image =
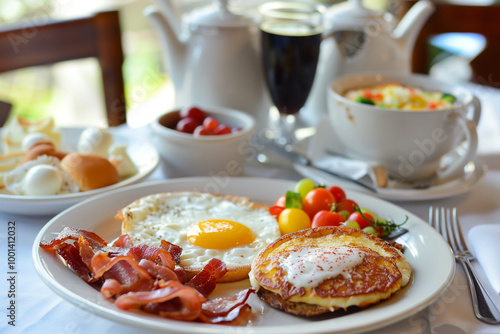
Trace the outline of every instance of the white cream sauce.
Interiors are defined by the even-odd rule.
[[[298,251],[290,252],[287,257],[279,261],[281,267],[287,272],[286,276],[288,281],[297,287],[312,288],[317,286],[326,279],[342,275],[346,278],[350,277],[350,271],[363,261],[364,253],[357,248],[345,247],[337,247],[333,248],[305,248]]]

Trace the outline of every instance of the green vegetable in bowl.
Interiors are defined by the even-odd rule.
[[[362,97],[358,97],[354,100],[357,102],[366,104],[371,105],[375,105],[375,103],[370,99]]]
[[[447,93],[443,93],[441,97],[441,100],[443,100],[453,104],[454,102],[455,104],[456,99],[457,98],[453,95]]]

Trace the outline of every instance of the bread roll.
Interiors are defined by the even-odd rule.
[[[61,160],[65,157],[67,153],[62,151],[57,150],[53,144],[49,142],[42,142],[33,146],[27,151],[23,161],[23,163],[32,160],[36,159],[37,157],[42,155],[53,156]]]
[[[86,191],[100,188],[114,184],[120,181],[120,178],[117,170],[107,159],[95,154],[71,153],[62,158],[61,167],[73,178],[80,188],[81,191]]]

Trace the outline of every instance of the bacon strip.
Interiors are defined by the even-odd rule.
[[[121,309],[127,310],[132,309],[138,309],[148,304],[160,305],[171,300],[178,298],[177,307],[173,310],[159,310],[159,314],[164,317],[188,321],[195,320],[200,316],[203,302],[207,299],[195,290],[184,285],[177,281],[169,281],[159,289],[151,291],[131,292],[121,296],[116,301],[116,306]]]
[[[128,234],[123,234],[117,239],[113,242],[112,246],[115,247],[124,247],[129,248],[133,246],[133,244]]]
[[[208,316],[213,317],[218,317],[227,314],[237,307],[245,303],[251,294],[256,291],[252,289],[243,290],[232,296],[227,297],[223,297],[210,300],[203,304],[203,313]]]
[[[202,313],[200,316],[200,320],[209,323],[222,323],[237,326],[246,324],[253,316],[250,306],[246,302],[250,295],[255,292],[253,289],[245,289],[232,296],[218,298],[209,300],[202,305]]]
[[[170,268],[158,265],[151,261],[146,259],[141,259],[139,262],[139,266],[146,270],[151,276],[157,279],[161,279],[165,281],[175,280],[178,281],[178,277],[176,272]]]
[[[166,250],[162,248],[156,247],[151,247],[143,244],[135,246],[132,246],[129,251],[129,255],[133,256],[137,260],[143,259],[150,260],[154,262],[158,263],[171,269],[175,269],[175,263],[170,253]]]
[[[201,293],[206,297],[215,289],[216,285],[216,281],[221,278],[225,275],[227,271],[225,263],[219,259],[213,258],[204,266],[203,270],[194,276],[187,284],[187,285],[192,287]]]
[[[81,278],[86,282],[90,283],[95,281],[94,276],[82,260],[79,254],[79,249],[73,245],[64,243],[58,246],[56,253],[63,258],[69,267]]]
[[[164,249],[170,253],[175,263],[175,264],[179,265],[180,263],[180,257],[182,252],[182,248],[167,241],[163,240],[161,240],[161,244],[160,247]]]
[[[107,242],[96,234],[95,233],[71,227],[65,227],[58,235],[56,238],[49,242],[41,241],[39,246],[47,250],[56,250],[56,246],[63,243],[67,240],[79,240],[80,236],[83,236],[89,243],[92,248],[98,248],[98,249],[107,245]]]
[[[200,316],[200,320],[206,323],[219,324],[235,326],[243,326],[247,324],[254,316],[253,312],[251,311],[251,307],[247,304],[243,304],[238,306],[228,313],[228,314],[216,317],[210,317],[202,312]]]

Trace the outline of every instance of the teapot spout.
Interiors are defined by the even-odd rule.
[[[415,3],[401,20],[393,32],[393,37],[401,43],[403,48],[408,52],[412,49],[418,36],[418,35],[426,21],[434,11],[435,6],[430,0],[420,0]]]
[[[176,90],[180,90],[183,85],[184,72],[185,66],[186,44],[179,39],[176,26],[173,22],[169,22],[161,12],[159,12],[155,6],[148,6],[143,10],[143,15],[149,19],[159,36],[162,49],[163,58],[165,66],[172,80]]]

